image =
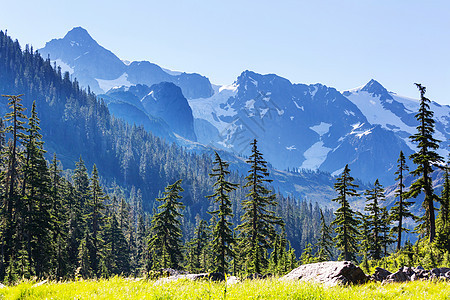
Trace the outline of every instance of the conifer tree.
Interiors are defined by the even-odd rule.
[[[317,261],[327,261],[331,260],[333,256],[332,251],[333,247],[332,236],[332,229],[327,225],[323,214],[322,209],[320,209],[320,213],[321,225],[319,236],[316,246],[318,250],[317,251],[316,255],[317,259]]]
[[[178,200],[183,197],[178,194],[184,191],[181,186],[181,179],[165,188],[164,197],[156,199],[158,201],[163,202],[158,208],[158,212],[153,216],[152,221],[151,235],[149,239],[149,249],[153,262],[153,268],[174,268],[176,269],[180,267],[183,259],[181,250],[182,246],[181,239],[182,235],[181,226],[179,219],[182,215],[179,210],[184,209],[184,204]]]
[[[382,220],[381,211],[381,202],[385,201],[384,190],[377,178],[374,184],[374,187],[364,193],[366,196],[366,205],[364,210],[369,213],[366,217],[367,224],[368,228],[369,237],[368,241],[369,241],[368,249],[370,257],[376,260],[381,259],[382,247],[382,241],[381,230],[382,222],[387,220]]]
[[[55,216],[53,210],[53,200],[51,196],[51,181],[50,172],[44,157],[43,143],[39,125],[40,122],[37,116],[35,101],[32,107],[31,116],[28,123],[27,133],[24,137],[23,144],[25,148],[25,161],[23,167],[22,190],[21,203],[23,207],[17,211],[22,221],[19,226],[24,238],[29,259],[33,270],[32,273],[38,276],[42,276],[52,269],[51,260],[54,254],[53,247],[53,238],[52,233],[54,229],[54,225]]]
[[[188,244],[189,250],[190,250],[188,254],[189,258],[189,268],[190,272],[198,273],[208,271],[209,263],[209,256],[214,255],[214,250],[209,247],[210,241],[210,233],[207,222],[201,218],[196,227],[194,232],[194,236]],[[212,268],[218,267],[213,264]]]
[[[85,279],[92,278],[96,275],[92,267],[93,263],[93,256],[96,255],[94,246],[88,229],[87,229],[81,242],[79,246],[78,257],[78,264],[79,266],[76,271],[76,275],[80,275]]]
[[[397,175],[396,179],[398,182],[398,187],[395,194],[398,198],[394,205],[391,209],[391,215],[390,217],[392,221],[397,222],[395,226],[391,228],[391,234],[397,234],[397,251],[399,251],[401,247],[402,237],[402,232],[407,232],[411,231],[403,226],[403,222],[406,218],[410,218],[415,219],[416,217],[410,212],[409,207],[415,202],[406,201],[405,195],[405,191],[404,178],[405,174],[409,169],[405,161],[405,156],[401,150],[400,154],[397,167],[399,167],[395,173]]]
[[[266,178],[269,176],[267,165],[257,147],[256,139],[251,143],[252,149],[252,153],[247,161],[250,165],[249,175],[245,179],[247,181],[243,188],[249,188],[249,192],[246,197],[242,202],[244,213],[241,219],[242,223],[236,228],[239,231],[242,238],[242,250],[246,258],[247,268],[247,272],[252,273],[261,273],[267,266],[268,262],[266,256],[267,249],[270,248],[276,236],[275,225],[284,226],[283,221],[271,210],[277,205],[275,193],[265,187],[264,183],[268,183],[272,181]]]
[[[2,184],[5,190],[4,197],[2,197],[2,219],[1,230],[2,236],[0,254],[2,258],[0,261],[0,280],[3,280],[7,266],[13,265],[14,255],[19,249],[19,245],[14,237],[17,222],[15,210],[24,206],[20,205],[19,182],[19,163],[22,157],[22,153],[19,147],[24,138],[26,118],[24,114],[25,109],[21,103],[23,94],[20,95],[2,95],[8,98],[8,105],[10,110],[5,116],[5,120],[8,126],[4,130],[1,135],[10,133],[11,137],[3,155],[7,164],[4,169],[1,176],[3,180]],[[9,268],[9,278],[12,274],[12,268]]]
[[[388,246],[396,241],[393,237],[391,233],[390,234],[391,230],[390,224],[391,226],[392,221],[390,217],[390,213],[387,207],[381,207],[380,211],[381,225],[380,227],[381,247],[383,251],[383,255],[385,258],[388,254]]]
[[[106,268],[107,272],[105,275],[117,275],[121,274],[128,275],[130,270],[129,251],[128,244],[122,231],[120,227],[116,217],[114,213],[111,214],[113,215],[108,217],[103,232],[103,238],[104,244],[102,248],[102,261]]]
[[[213,271],[216,272],[225,273],[228,268],[228,259],[233,257],[232,245],[234,242],[233,238],[232,225],[230,220],[233,216],[232,211],[232,204],[228,194],[232,191],[236,189],[238,185],[227,181],[225,177],[229,174],[228,168],[229,164],[221,159],[217,152],[215,152],[215,158],[213,170],[209,175],[213,178],[217,178],[214,184],[215,190],[213,195],[207,196],[212,199],[219,205],[217,210],[210,213],[217,216],[217,221],[212,233],[212,252],[214,256],[213,267]]]
[[[436,243],[438,247],[447,251],[450,252],[450,181],[449,177],[450,159],[450,154],[449,159],[444,169],[443,188],[440,198],[440,206],[439,213],[437,221],[438,228],[438,232],[437,236]]]
[[[98,171],[96,166],[94,163],[91,179],[91,183],[89,187],[90,192],[90,196],[86,205],[87,214],[86,217],[88,222],[87,224],[89,229],[92,234],[92,242],[94,249],[93,255],[91,256],[92,268],[95,274],[98,274],[99,268],[99,264],[101,257],[102,238],[101,237],[102,223],[104,216],[103,217],[105,207],[104,203],[107,198],[101,186],[100,185]]]
[[[359,196],[355,189],[357,185],[353,183],[354,179],[350,174],[350,170],[347,164],[343,172],[340,177],[337,178],[337,182],[334,184],[334,188],[338,194],[337,198],[331,200],[337,202],[341,205],[335,212],[336,219],[331,223],[331,226],[335,226],[336,236],[334,239],[337,248],[341,250],[340,258],[347,261],[356,260],[355,254],[357,253],[357,239],[359,235],[358,228],[357,229],[359,223],[354,211],[350,208],[349,201],[349,197]]]
[[[51,194],[53,206],[52,210],[54,217],[54,221],[53,238],[55,245],[56,256],[55,260],[56,268],[55,273],[57,278],[61,278],[66,274],[67,270],[66,266],[67,264],[67,258],[66,247],[68,231],[68,225],[67,227],[69,209],[67,209],[67,205],[64,188],[64,180],[61,176],[61,170],[58,165],[58,161],[55,153],[50,166],[51,186]]]
[[[434,201],[439,199],[434,193],[432,183],[432,179],[433,167],[437,166],[442,161],[442,157],[435,151],[439,148],[439,141],[433,137],[434,127],[433,113],[430,109],[429,103],[432,101],[425,97],[426,88],[420,84],[416,83],[421,95],[419,112],[415,116],[420,124],[416,127],[418,132],[410,137],[411,141],[418,144],[418,151],[409,156],[418,167],[409,173],[418,178],[413,182],[408,193],[408,198],[412,197],[415,198],[423,191],[425,195],[425,198],[422,205],[425,210],[425,214],[421,219],[422,222],[417,229],[420,231],[425,231],[429,239],[430,243],[434,241],[436,232],[435,221],[435,216]]]

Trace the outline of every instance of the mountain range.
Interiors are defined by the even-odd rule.
[[[112,113],[132,124],[142,125],[157,135],[192,148],[208,146],[245,157],[250,154],[249,142],[256,138],[265,157],[276,169],[285,170],[311,169],[338,175],[348,163],[353,175],[365,182],[374,182],[376,178],[386,185],[393,184],[396,162],[401,150],[408,156],[416,149],[408,137],[416,132],[417,121],[414,116],[419,108],[418,100],[406,98],[388,91],[378,82],[372,79],[364,86],[346,91],[339,91],[321,84],[293,84],[288,80],[274,74],[264,75],[245,70],[231,85],[215,86],[205,76],[169,71],[147,61],[125,63],[110,51],[101,46],[80,26],[68,32],[64,38],[51,40],[39,52],[78,80],[82,86],[88,87],[103,99]],[[432,102],[431,107],[435,114],[436,128],[435,137],[441,141],[439,152],[444,158],[448,155],[450,132],[450,106]]]

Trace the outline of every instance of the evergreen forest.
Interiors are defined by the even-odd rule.
[[[191,272],[215,272],[246,276],[250,274],[284,274],[301,264],[330,260],[351,260],[359,263],[367,271],[378,265],[422,265],[426,267],[449,265],[450,237],[449,162],[438,155],[439,141],[433,137],[434,129],[433,113],[429,108],[425,87],[417,83],[421,98],[421,107],[417,114],[417,134],[410,137],[417,146],[417,152],[407,158],[399,152],[397,175],[396,204],[390,208],[386,207],[384,187],[377,180],[361,195],[347,165],[335,184],[337,210],[321,209],[318,205],[276,193],[271,186],[268,165],[255,140],[251,142],[252,154],[245,160],[248,168],[245,174],[230,170],[229,165],[218,152],[197,154],[155,136],[142,127],[132,126],[111,115],[102,100],[89,90],[81,89],[78,82],[28,46],[23,49],[5,33],[0,31],[0,91],[2,95],[0,136],[0,281],[11,282],[31,277],[61,279],[88,278],[107,278],[114,275],[133,276],[151,276],[162,269],[181,269]],[[402,240],[406,220],[414,221],[417,225],[414,231],[419,238],[415,244]],[[439,195],[435,193],[431,174],[438,170],[442,175],[443,189]],[[366,203],[364,211],[358,212],[350,205],[353,197],[365,197]],[[409,209],[415,199],[422,201],[423,215],[414,216]],[[405,186],[405,176],[414,176],[412,186]],[[412,160],[415,168],[408,171],[406,159]]]

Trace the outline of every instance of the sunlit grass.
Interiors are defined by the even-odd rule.
[[[146,299],[277,299],[355,299],[359,300],[366,299],[450,299],[450,283],[444,282],[414,282],[382,285],[378,283],[369,283],[364,285],[341,287],[325,287],[321,285],[292,281],[283,281],[276,279],[245,281],[228,286],[224,283],[217,282],[181,280],[165,283],[154,281],[128,279],[116,277],[108,280],[97,280],[62,282],[51,282],[37,286],[35,282],[25,281],[17,285],[0,289],[0,299]]]

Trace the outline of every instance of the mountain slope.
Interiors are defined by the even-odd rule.
[[[385,184],[392,184],[394,176],[392,170],[401,149],[408,155],[412,152],[404,139],[391,129],[370,122],[356,104],[333,88],[318,84],[313,85],[293,84],[286,79],[273,74],[263,75],[245,70],[237,79],[233,85],[221,87],[214,96],[207,99],[193,99],[189,101],[197,124],[203,125],[196,130],[209,130],[211,134],[197,134],[200,142],[244,155],[249,155],[248,141],[257,138],[268,160],[278,169],[296,168],[317,169],[338,175],[346,164],[349,164],[353,175],[365,181],[374,182],[376,178]],[[204,123],[206,122],[213,126],[218,134]]]
[[[189,98],[208,97],[212,95],[212,88],[209,80],[205,77],[198,74],[190,74],[186,73],[174,74],[170,74],[157,65],[146,61],[124,64],[115,54],[99,45],[89,34],[86,30],[80,27],[76,27],[71,30],[61,39],[54,39],[47,43],[44,48],[39,50],[43,57],[48,57],[58,65],[61,66],[63,72],[67,71],[85,87],[89,86],[96,94],[104,93],[116,86],[129,86],[133,84],[145,84],[149,86],[162,82],[171,82],[177,85],[183,90],[183,94]]]

